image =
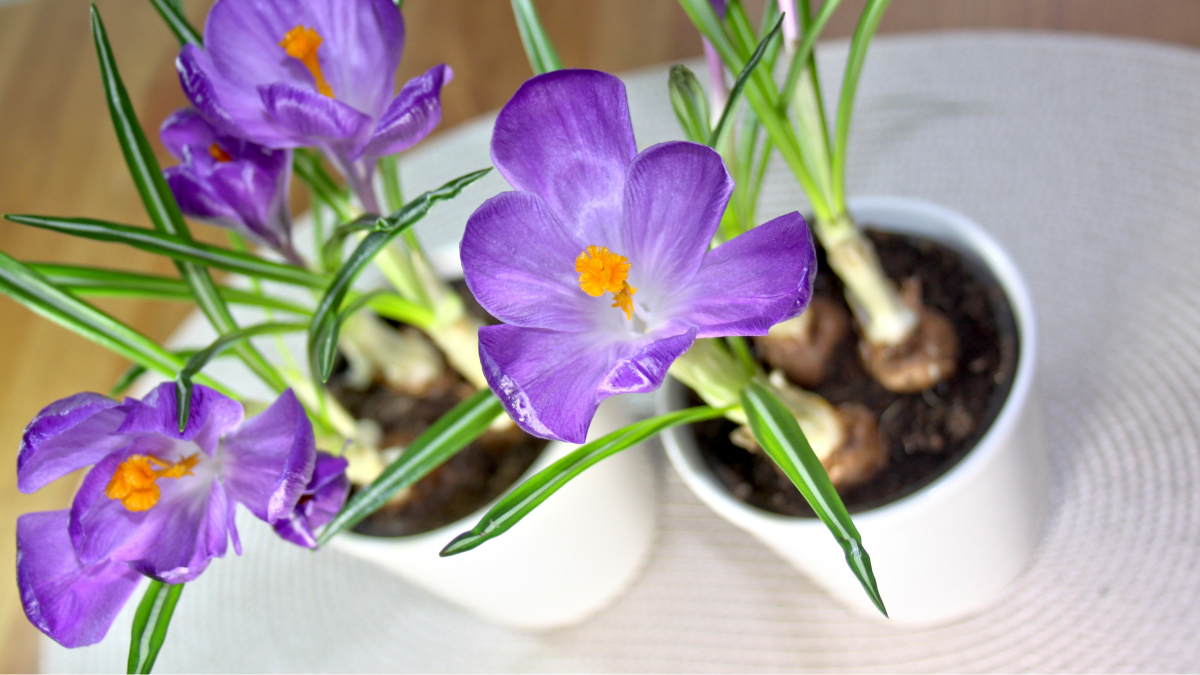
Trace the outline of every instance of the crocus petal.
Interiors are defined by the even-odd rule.
[[[243,551],[239,533],[236,524],[236,510],[237,504],[236,500],[227,499],[227,523],[228,533],[234,549],[237,555],[241,556]]]
[[[69,528],[73,544],[82,562],[90,564],[110,557],[114,551],[126,543],[145,524],[150,511],[130,512],[120,501],[109,498],[106,494],[107,487],[121,464],[132,455],[154,456],[167,461],[178,461],[186,454],[196,451],[193,444],[179,444],[174,440],[159,434],[142,434],[132,438],[127,447],[102,459],[85,476],[72,503]],[[158,483],[160,491],[174,480],[161,478]],[[181,480],[194,481],[197,477],[186,477]]]
[[[686,287],[696,273],[719,223],[733,189],[733,183],[719,154],[707,147],[695,143],[669,142],[648,148],[637,156],[629,167],[625,188],[622,218],[623,242],[620,252],[632,261],[629,282],[641,291],[641,298],[667,297]]]
[[[175,62],[182,89],[190,102],[201,116],[225,135],[249,139],[259,144],[277,148],[293,147],[298,144],[292,134],[280,128],[269,115],[259,93],[256,88],[234,84],[216,72],[208,53],[198,46],[188,44],[184,46]]]
[[[566,228],[551,212],[539,196],[529,192],[505,192],[487,201],[469,217],[460,250],[465,280],[472,293],[487,311],[504,322],[519,326],[581,332],[594,326],[588,312],[598,301],[580,290],[574,261],[587,245],[571,238]],[[611,303],[600,298],[601,310]]]
[[[817,266],[811,235],[802,217],[795,211],[759,226],[708,252],[692,283],[663,310],[672,316],[700,327],[698,338],[736,335],[765,335],[772,325],[800,314],[807,306],[810,299]]]
[[[112,553],[111,559],[125,562],[143,574],[171,583],[184,583],[194,579],[205,570],[213,558],[225,556],[228,544],[229,499],[219,480],[187,477],[179,480],[159,480],[161,495],[159,503],[145,513],[144,521],[130,537]]]
[[[155,449],[146,445],[149,441],[143,437],[136,443],[138,450],[132,448],[105,457],[88,472],[76,493],[69,514],[69,535],[76,553],[84,564],[92,564],[108,559],[113,552],[133,536],[143,524],[148,516],[148,511],[136,512],[128,511],[120,501],[109,498],[105,495],[106,488],[120,465],[128,456],[141,453],[154,454]],[[168,442],[160,437],[148,437],[162,441],[160,449]]]
[[[238,211],[216,193],[210,181],[205,180],[191,166],[179,165],[164,169],[164,176],[182,212],[190,217],[233,229],[246,234],[250,233],[249,228],[244,225]]]
[[[68,514],[66,510],[25,514],[19,517],[17,523],[17,583],[26,615],[33,624],[61,645],[70,648],[94,644],[103,638],[117,615],[137,586],[141,575],[124,563],[107,561],[85,566],[76,556],[67,531]]]
[[[131,434],[158,434],[177,439],[193,441],[210,456],[215,452],[220,437],[240,424],[245,414],[240,403],[210,388],[200,385],[194,387],[188,421],[183,432],[179,432],[178,415],[178,402],[174,382],[167,382],[159,385],[140,401],[129,399],[126,403],[130,412],[117,432]]]
[[[172,113],[159,131],[164,144],[183,164],[163,170],[167,182],[184,214],[218,226],[227,227],[292,258],[291,221],[287,203],[287,190],[291,172],[291,151],[267,148],[241,139],[222,135],[190,107]],[[213,156],[212,148],[215,144],[226,155],[219,160]]]
[[[400,61],[404,43],[404,25],[401,13],[392,0],[358,0],[351,2],[337,0],[306,3],[314,19],[314,27],[325,40],[318,52],[323,70],[336,98],[374,118],[379,118],[394,89],[394,76]]]
[[[506,325],[487,326],[480,330],[480,357],[489,385],[503,403],[511,417],[524,429],[533,435],[576,443],[585,442],[590,423],[600,402],[612,395],[653,391],[658,388],[674,360],[691,346],[697,333],[694,327],[674,334],[656,334],[628,340],[619,340],[604,332],[571,333]]]
[[[316,529],[329,522],[344,504],[349,493],[350,483],[345,473],[348,462],[344,459],[319,451],[312,478],[304,490],[304,496],[289,516],[275,522],[273,526],[278,535],[288,541],[307,548],[317,548],[317,541],[314,533]]]
[[[160,128],[160,137],[164,146],[176,159],[186,160],[189,153],[186,149],[190,147],[199,148],[207,148],[218,141],[218,135],[216,129],[202,118],[194,109],[185,107],[176,111],[165,120]]]
[[[290,389],[280,395],[274,404],[225,438],[222,450],[222,477],[231,497],[244,505],[257,517],[270,523],[290,515],[313,475],[316,453],[312,426],[304,410]]]
[[[279,44],[290,30],[298,26],[314,29],[323,40],[316,54],[323,73],[337,99],[371,116],[378,115],[394,89],[393,78],[403,48],[404,28],[399,10],[387,0],[305,2],[301,0],[273,0],[269,2],[252,2],[221,0],[210,10],[205,29],[205,46],[222,76],[250,86],[280,82],[315,91],[315,83],[311,74],[299,61],[288,56]]]
[[[308,3],[303,0],[273,0],[269,2],[247,2],[243,0],[220,0],[212,6],[206,19],[204,41],[204,50],[209,54],[216,73],[251,90],[258,84],[284,82],[300,86],[314,87],[312,76],[301,62],[289,56],[280,43],[291,29],[297,26],[314,27],[315,20]],[[328,60],[324,43],[318,50],[318,57],[323,68]]]
[[[433,67],[424,74],[409,81],[390,103],[377,124],[367,145],[362,152],[363,157],[369,159],[401,152],[408,149],[427,136],[441,121],[440,89],[453,78],[453,72],[449,66],[442,64]]]
[[[94,463],[128,443],[129,439],[115,434],[126,414],[116,401],[97,394],[84,392],[55,402],[41,410],[25,429],[17,460],[18,489],[26,493],[33,492],[67,474]]]
[[[264,170],[248,161],[222,163],[214,168],[207,178],[214,195],[237,214],[239,228],[247,231],[253,239],[260,241],[277,250],[290,245],[291,237],[291,227],[290,216],[286,208],[287,181],[290,177],[290,167],[280,167],[276,170]],[[289,150],[275,150],[276,155],[290,159],[291,155]]]
[[[624,87],[618,78],[602,72],[583,70],[562,70],[540,75],[525,82],[497,116],[490,152],[496,168],[515,189],[536,192],[576,239],[604,247],[617,240],[626,169],[637,152]]]
[[[291,133],[296,145],[311,145],[318,142],[349,141],[365,134],[371,122],[371,118],[346,104],[313,91],[304,90],[288,84],[277,83],[261,86],[259,90],[267,110],[279,126]]]

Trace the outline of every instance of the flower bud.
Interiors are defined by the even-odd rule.
[[[709,113],[704,90],[694,73],[681,63],[671,67],[669,81],[670,99],[680,125],[689,141],[700,143],[707,143],[710,132]]]

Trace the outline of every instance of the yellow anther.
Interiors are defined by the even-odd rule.
[[[632,320],[633,306],[632,296],[636,293],[637,289],[626,283],[620,292],[614,294],[614,302],[610,307],[619,308],[624,311],[628,320]]]
[[[575,268],[579,275],[580,288],[590,296],[598,297],[607,292],[613,293],[615,302],[611,307],[620,307],[626,314],[628,320],[632,318],[633,307],[631,296],[638,290],[626,283],[631,265],[624,256],[613,253],[606,248],[592,245],[586,248],[576,259]]]
[[[168,462],[152,456],[136,455],[131,456],[119,465],[107,487],[105,493],[109,498],[121,501],[127,510],[137,512],[148,510],[159,501],[160,491],[156,483],[157,478],[177,479],[187,475],[192,475],[192,470],[200,460],[199,453],[184,457],[180,462]]]
[[[624,286],[631,266],[625,257],[611,252],[605,247],[589,246],[576,258],[575,269],[580,274],[579,283],[582,290],[592,296],[597,297],[607,292],[619,293]]]
[[[279,44],[289,56],[302,62],[313,76],[320,94],[333,98],[334,94],[323,74],[317,55],[318,49],[324,40],[314,29],[298,25],[289,31]]]
[[[209,153],[212,158],[218,162],[228,162],[232,161],[232,157],[219,146],[218,143],[214,142],[209,146]]]

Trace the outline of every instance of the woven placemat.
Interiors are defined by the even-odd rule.
[[[582,626],[543,635],[515,632],[484,623],[369,565],[328,550],[316,555],[281,544],[251,518],[241,521],[246,555],[217,562],[184,593],[158,671],[1170,671],[1200,668],[1200,263],[1200,53],[1148,44],[1046,34],[957,34],[878,39],[865,69],[851,143],[849,193],[907,195],[939,202],[977,219],[1007,247],[1032,288],[1041,327],[1040,391],[1053,467],[1054,510],[1048,532],[1031,567],[987,612],[950,625],[917,631],[855,618],[746,534],[712,514],[665,466],[658,539],[647,567],[632,589],[610,608]],[[486,164],[491,120],[478,120],[439,137],[405,158],[405,183],[414,193]],[[641,146],[679,137],[666,94],[665,67],[627,77],[636,133]],[[117,671],[123,668],[132,603],[101,646],[69,652],[43,641],[43,668],[52,671]],[[505,187],[496,175],[423,225],[422,236],[431,244],[456,238],[474,205]],[[776,163],[764,189],[763,219],[805,205],[789,173]],[[824,82],[838,83],[845,44],[821,48]]]

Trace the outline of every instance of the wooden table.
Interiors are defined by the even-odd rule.
[[[0,212],[88,216],[148,226],[112,133],[97,74],[85,0],[37,0],[0,7]],[[16,515],[24,512],[65,507],[75,481],[68,477],[32,496],[17,493],[14,467],[22,427],[47,403],[82,390],[105,391],[128,364],[104,350],[39,318],[5,297],[0,302],[0,380],[11,385],[0,394],[0,480],[0,594],[0,672],[18,672],[36,669],[35,631],[24,618],[13,578]],[[441,61],[453,65],[457,75],[443,96],[445,128],[500,106],[529,74],[507,4],[501,0],[409,0],[404,7],[410,35],[399,77],[404,80]],[[980,3],[969,0],[904,0],[891,9],[883,30],[910,30],[969,27],[1086,30],[1170,40],[1200,47],[1200,4],[1190,0],[1016,0],[1006,3]],[[567,65],[618,71],[699,54],[700,41],[676,3],[669,0],[541,0],[543,18]],[[131,0],[97,0],[132,100],[144,125],[151,130],[185,101],[178,88],[173,65],[176,44],[148,3]],[[22,260],[69,262],[173,275],[171,262],[128,249],[96,244],[0,222],[0,249]],[[100,301],[99,306],[152,338],[165,339],[191,307],[184,303]],[[858,0],[850,0],[830,25],[831,36],[848,35]],[[210,0],[189,0],[189,15],[199,24]],[[198,226],[197,237],[219,241],[220,233]],[[159,159],[171,163],[160,146]]]

